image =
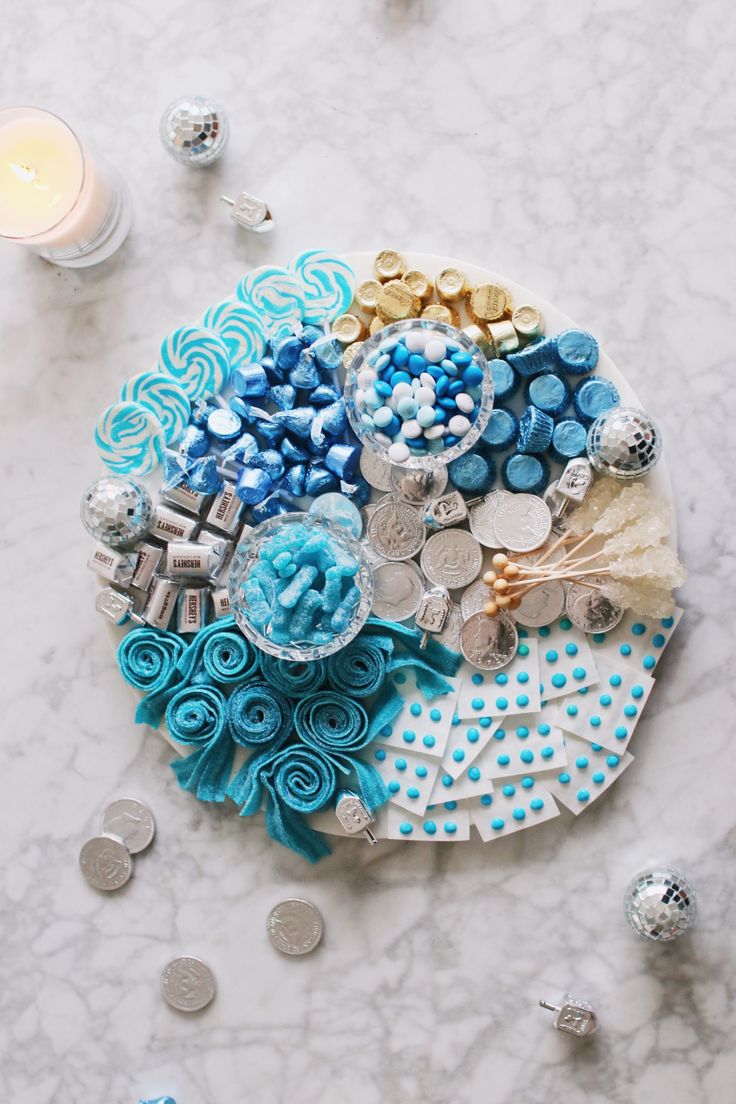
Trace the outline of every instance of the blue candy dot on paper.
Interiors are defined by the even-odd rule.
[[[523,808],[515,808],[512,814],[513,818],[518,821],[522,821],[525,819],[526,813]]]
[[[412,730],[405,730],[402,734],[402,738],[405,742],[410,744],[414,742],[416,738],[416,733]]]
[[[589,764],[589,759],[585,756],[580,756],[576,758],[575,764],[578,769],[583,769],[587,768]]]
[[[574,704],[569,704],[566,708],[567,715],[571,717],[575,717],[578,713],[578,707]]]
[[[420,795],[420,790],[416,787],[412,786],[407,789],[407,797],[413,800],[417,799]]]
[[[448,811],[453,811],[457,809],[458,805],[457,801],[451,800],[452,801],[445,802],[443,807]]]
[[[429,713],[430,719],[434,722],[439,722],[442,717],[441,711],[437,708],[432,708]]]
[[[538,629],[538,633],[539,637],[545,638],[550,636],[551,631],[549,626],[543,626]]]
[[[505,729],[499,728],[494,734],[494,739],[501,741],[505,739],[506,733]]]
[[[561,673],[557,673],[552,676],[551,681],[552,685],[557,688],[561,688],[565,686],[567,682],[567,677]]]
[[[524,671],[517,673],[516,679],[518,683],[524,685],[529,681],[529,674]]]
[[[482,685],[484,681],[483,675],[479,673],[476,673],[471,676],[471,682],[475,685]]]
[[[481,804],[485,806],[490,806],[493,800],[492,795],[488,794],[484,794],[479,799]]]
[[[571,642],[571,643],[566,644],[565,649],[566,654],[571,657],[577,655],[579,650],[577,644]]]
[[[622,682],[622,677],[617,674],[612,674],[609,678],[609,684],[615,688],[620,686]]]
[[[643,667],[647,670],[651,670],[655,667],[656,661],[654,657],[650,655],[648,655],[643,658],[642,663]]]
[[[444,825],[444,832],[451,835],[457,833],[457,824],[452,821],[447,821]]]
[[[594,743],[591,743],[591,746],[592,750],[598,752],[602,750],[602,745]]]
[[[643,623],[637,622],[632,625],[631,630],[632,634],[636,636],[642,636],[646,631],[646,627]]]
[[[597,715],[592,715],[589,720],[590,725],[595,728],[600,727],[601,723],[601,718]]]
[[[496,831],[501,831],[505,826],[505,821],[501,818],[494,818],[491,822],[491,827]]]
[[[559,657],[557,651],[553,649],[549,649],[545,654],[545,659],[550,663],[556,663]]]
[[[578,694],[583,695],[587,695],[589,691],[588,687],[584,688],[581,688],[578,692]]]
[[[546,745],[541,749],[540,754],[543,759],[547,759],[551,758],[554,754],[554,749],[551,745]]]
[[[465,757],[465,751],[461,748],[457,748],[453,751],[452,756],[453,760],[457,762],[462,762]]]
[[[510,756],[506,754],[502,754],[497,757],[497,761],[498,765],[503,766],[507,766],[510,762]]]
[[[427,821],[423,823],[423,828],[426,833],[430,835],[434,835],[436,833],[437,829],[436,823],[433,821]]]
[[[535,811],[538,811],[543,808],[544,802],[542,798],[535,797],[531,800],[530,804],[530,808]]]
[[[527,657],[529,654],[529,647],[525,644],[520,644],[517,651],[517,654],[522,657]]]
[[[527,764],[533,762],[534,758],[533,752],[529,749],[524,749],[520,754],[521,761]]]
[[[601,644],[605,642],[606,637],[604,633],[593,633],[592,638],[593,642],[597,644]]]
[[[479,718],[478,723],[481,727],[486,728],[490,727],[492,723],[492,718],[487,716]]]
[[[430,735],[426,735],[421,739],[424,746],[429,748],[434,747],[436,741],[434,736]]]
[[[427,767],[423,765],[420,765],[415,768],[415,773],[418,778],[423,778],[427,777],[428,772]]]
[[[609,767],[614,768],[619,765],[619,756],[611,754],[606,757],[606,762]]]
[[[454,714],[453,712],[452,723],[451,721],[452,726],[456,726],[460,724],[460,719],[459,715],[456,711]]]
[[[529,698],[526,694],[518,695],[515,700],[517,705],[521,708],[523,708],[529,705]]]
[[[407,768],[407,762],[404,758],[398,757],[395,762],[395,766],[397,770],[402,771]]]
[[[632,649],[630,645],[625,643],[620,646],[619,651],[622,656],[627,657],[631,655]]]
[[[534,778],[530,776],[525,776],[521,781],[522,787],[526,790],[533,788],[534,784]]]
[[[636,707],[631,704],[627,704],[624,708],[623,713],[628,717],[635,717],[638,711]]]
[[[399,792],[401,787],[398,781],[393,780],[389,782],[387,787],[390,793],[394,794]]]
[[[394,681],[398,684],[402,684],[406,683],[406,675],[402,673],[399,673],[394,676]]]
[[[508,708],[508,700],[504,697],[498,697],[495,702],[496,706],[499,710],[504,710]]]
[[[582,667],[578,666],[573,669],[573,678],[579,681],[586,677],[586,669]]]
[[[399,831],[404,835],[408,835],[412,833],[413,829],[413,825],[408,822],[402,822],[399,827]]]
[[[412,703],[410,707],[410,712],[413,716],[417,717],[421,715],[422,711],[422,706],[418,703]]]
[[[382,749],[378,749],[374,755],[375,759],[381,762],[385,760],[387,756],[386,751]]]
[[[637,684],[632,687],[631,692],[631,696],[635,699],[639,699],[643,697],[644,693],[643,687]]]
[[[529,735],[529,731],[528,727],[522,725],[516,728],[516,735],[521,739],[526,739]]]
[[[595,771],[592,776],[592,781],[597,784],[601,784],[605,781],[605,777],[604,773],[600,771]]]
[[[518,635],[520,639],[525,638],[529,636],[529,632],[526,628],[518,627]]]
[[[571,780],[571,776],[566,772],[562,772],[559,776],[559,782],[563,784],[568,784]]]
[[[661,619],[661,623],[662,627],[669,629],[674,625],[674,619],[672,616]]]
[[[477,729],[470,727],[467,732],[466,737],[467,741],[472,744],[478,742],[480,735]]]
[[[497,685],[501,686],[505,686],[508,682],[508,677],[505,673],[500,673],[495,676],[495,681]]]
[[[515,785],[510,784],[505,784],[502,791],[505,796],[509,797],[514,795],[516,791]]]
[[[484,699],[476,697],[471,700],[471,708],[475,710],[479,710],[483,709],[485,704]]]
[[[559,625],[560,629],[564,631],[569,631],[572,627],[572,622],[568,618],[564,617],[560,620]]]
[[[450,788],[453,784],[453,777],[447,774],[442,775],[442,785],[446,787],[446,788]]]
[[[481,777],[481,773],[479,767],[473,766],[468,770],[468,774],[469,778],[473,781],[479,781]]]
[[[601,706],[605,707],[609,707],[612,702],[612,697],[608,694],[602,694],[599,698],[599,702]]]
[[[664,646],[666,639],[663,634],[658,633],[653,636],[651,642],[654,647],[660,648]]]
[[[584,803],[588,801],[590,796],[589,791],[585,789],[582,789],[577,792],[577,798],[580,802]]]
[[[550,734],[551,728],[549,724],[545,723],[541,723],[538,727],[537,731],[540,735],[545,736]]]
[[[622,726],[617,726],[614,731],[614,734],[617,739],[624,739],[628,736],[628,731],[626,727]]]

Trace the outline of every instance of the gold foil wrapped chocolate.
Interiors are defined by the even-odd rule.
[[[420,316],[421,302],[408,285],[399,280],[392,280],[382,286],[376,309],[378,317],[386,324],[396,322]]]
[[[367,313],[374,314],[376,310],[376,306],[382,285],[378,280],[370,279],[361,283],[357,288],[355,294],[355,300],[359,308]]]
[[[463,328],[463,332],[478,346],[487,359],[493,359],[496,355],[495,347],[486,330],[482,327],[476,324],[472,324]]]
[[[450,267],[441,271],[436,277],[435,284],[438,297],[445,302],[457,302],[465,296],[468,287],[465,275],[458,269]]]
[[[460,326],[460,318],[458,312],[446,304],[439,304],[433,303],[425,307],[420,314],[422,318],[459,328]]]
[[[374,336],[378,332],[383,329],[386,325],[380,317],[376,316],[371,322],[369,328],[369,332],[370,336]]]
[[[387,281],[400,279],[403,275],[406,269],[405,261],[400,254],[393,250],[383,250],[375,257],[374,267],[377,279],[383,283]]]
[[[505,289],[499,285],[488,282],[477,285],[470,291],[467,302],[469,313],[475,322],[495,322],[503,318],[508,309],[509,300]]]
[[[402,279],[420,299],[424,303],[428,303],[432,296],[434,290],[434,286],[433,282],[429,276],[419,270],[412,269],[403,274]]]
[[[519,340],[518,335],[511,321],[506,320],[493,323],[489,323],[488,328],[489,335],[498,356],[504,356],[509,353],[516,351],[519,347]]]
[[[332,334],[345,346],[361,341],[366,335],[366,326],[356,315],[350,314],[344,314],[334,319],[331,329]]]
[[[350,367],[356,355],[363,345],[363,341],[357,341],[349,345],[344,349],[343,356],[343,366],[346,372]]]
[[[544,319],[540,310],[535,306],[524,304],[515,308],[512,315],[511,320],[517,333],[522,337],[528,339],[539,336],[544,332]]]

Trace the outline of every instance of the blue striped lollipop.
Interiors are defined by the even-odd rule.
[[[263,323],[258,313],[243,302],[236,298],[230,298],[211,306],[204,315],[202,321],[203,326],[215,332],[224,342],[228,349],[231,359],[232,367],[236,367],[241,361],[247,363],[260,363],[265,353],[266,343]]]
[[[158,365],[159,370],[174,378],[192,401],[217,394],[229,379],[231,363],[227,347],[222,339],[215,332],[200,326],[179,327],[162,342]]]
[[[298,277],[305,290],[306,304],[303,316],[304,321],[308,323],[319,323],[326,319],[331,322],[337,316],[346,312],[352,303],[355,287],[355,275],[349,264],[340,258],[324,250],[315,249],[302,252],[289,263],[288,269]]]
[[[191,409],[191,405],[186,393],[169,375],[156,371],[146,371],[133,376],[124,383],[120,395],[121,400],[140,404],[153,412],[160,422],[163,428],[167,445],[175,442],[181,435],[189,419]]]
[[[165,436],[160,422],[150,409],[138,403],[125,401],[110,405],[99,415],[94,434],[95,444],[101,458],[108,468],[117,474],[142,476],[148,474],[161,462],[165,449]]]
[[[237,297],[262,316],[267,329],[274,335],[291,330],[295,322],[301,322],[305,308],[305,288],[297,277],[286,269],[281,267],[264,265],[253,269],[244,276],[236,290]]]

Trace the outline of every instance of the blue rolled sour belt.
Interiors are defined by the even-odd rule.
[[[314,692],[323,686],[326,678],[326,665],[322,659],[304,662],[281,659],[261,651],[259,658],[260,669],[266,682],[291,698],[298,698]]]
[[[117,661],[124,680],[137,689],[151,693],[155,692],[168,683],[170,677],[186,646],[183,640],[175,634],[148,627],[139,627],[131,630],[122,640],[117,651]]]
[[[254,681],[240,687],[233,692],[227,704],[227,712],[233,739],[242,746],[261,751],[281,746],[288,736],[292,727],[292,709],[287,698],[274,688],[261,681]]]
[[[328,658],[327,665],[328,680],[333,689],[357,698],[367,697],[377,692],[382,686],[386,676],[387,657],[379,642],[359,638]]]
[[[175,692],[166,708],[166,721],[169,733],[174,741],[195,748],[187,757],[174,761],[171,765],[182,788],[193,793],[202,801],[223,802],[232,768],[235,748],[227,722],[227,701],[221,691],[213,687],[188,685]]]

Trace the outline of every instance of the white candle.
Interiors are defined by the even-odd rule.
[[[127,194],[115,186],[114,176],[96,161],[64,122],[54,115],[36,108],[24,107],[0,111],[0,236],[26,245],[57,263],[76,265],[90,264],[109,256],[125,237],[130,223]]]

